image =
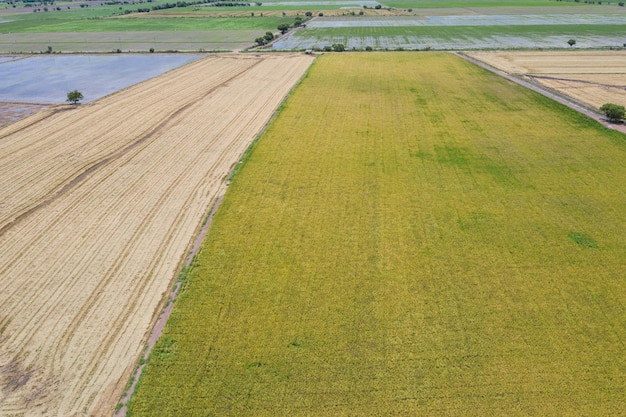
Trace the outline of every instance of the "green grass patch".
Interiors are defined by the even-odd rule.
[[[130,407],[131,416],[250,416],[445,415],[506,416],[618,415],[623,412],[626,378],[626,324],[624,266],[626,255],[626,190],[626,143],[624,137],[558,104],[446,53],[343,54],[322,55],[284,106],[280,114],[263,135],[230,186],[150,362]],[[595,250],[580,250],[572,231],[590,231],[598,241]]]
[[[576,244],[582,247],[591,248],[598,248],[598,245],[596,241],[592,238],[584,234],[571,232],[568,235]]]

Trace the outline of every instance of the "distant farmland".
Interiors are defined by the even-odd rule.
[[[152,355],[130,410],[132,416],[243,416],[448,415],[507,416],[616,415],[623,413],[626,381],[626,308],[626,218],[624,211],[626,171],[625,137],[549,100],[448,54],[373,54],[328,54],[319,58],[233,180],[162,336]]]
[[[321,48],[338,43],[344,44],[349,49],[362,50],[368,48],[393,50],[398,48],[422,50],[428,49],[441,50],[513,49],[550,48],[567,48],[569,39],[576,38],[578,46],[582,48],[622,47],[624,26],[577,26],[573,25],[555,26],[545,26],[430,26],[406,26],[390,27],[368,26],[305,29],[275,43],[273,47],[278,50],[302,50],[312,48]]]

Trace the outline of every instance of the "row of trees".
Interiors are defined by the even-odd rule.
[[[255,42],[256,42],[258,46],[262,46],[267,44],[273,40],[274,40],[275,37],[273,33],[271,32],[266,32],[266,34],[262,37],[260,37],[256,38]]]
[[[298,27],[303,26],[304,22],[303,17],[297,16],[292,26],[286,23],[281,24],[277,26],[277,28],[281,34],[286,34],[291,27]],[[276,38],[272,32],[267,32],[264,36],[256,38],[255,41],[258,46],[262,46],[267,44]],[[306,15],[308,17],[312,16],[311,12],[307,12]]]

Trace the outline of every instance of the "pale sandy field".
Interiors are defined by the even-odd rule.
[[[212,203],[224,191],[227,174],[294,84],[300,79],[314,58],[304,55],[254,56],[217,55],[205,58],[113,95],[85,105],[55,107],[0,129],[0,348],[0,416],[111,416],[152,326],[197,230]]]
[[[497,52],[472,52],[466,54],[511,74],[516,74],[533,80],[543,85],[556,90],[588,105],[597,108],[608,102],[619,104],[626,106],[626,51],[572,51]]]

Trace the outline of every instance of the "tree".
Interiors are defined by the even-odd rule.
[[[626,110],[624,106],[611,103],[607,103],[600,107],[600,109],[605,115],[610,122],[617,122],[621,121],[624,117]]]
[[[337,52],[341,52],[345,51],[345,46],[342,44],[333,44],[332,47],[333,51]]]
[[[276,28],[282,33],[280,34],[285,34],[289,29],[289,25],[287,24],[281,24]]]
[[[567,43],[571,46],[569,47],[573,47],[576,43],[576,40],[574,39],[569,39]]]
[[[259,37],[255,39],[255,43],[256,42],[258,46],[262,46],[265,45],[266,41],[267,40],[263,37]]]
[[[74,90],[67,93],[67,102],[75,105],[84,98],[83,94],[79,91],[78,90]]]
[[[266,32],[266,34],[264,36],[265,41],[267,42],[271,42],[274,38],[274,34],[271,32]]]

